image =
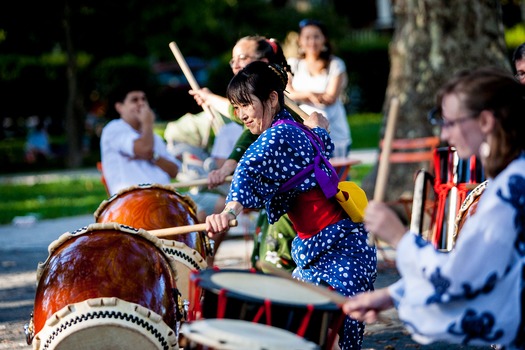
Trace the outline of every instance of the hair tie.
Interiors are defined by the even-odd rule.
[[[266,40],[268,43],[272,48],[273,53],[276,54],[277,54],[278,48],[277,49],[277,44],[271,39],[266,39]]]
[[[268,66],[272,71],[276,73],[283,84],[283,90],[284,90],[287,84],[287,77],[286,72],[284,72],[280,66],[276,64],[269,64]]]

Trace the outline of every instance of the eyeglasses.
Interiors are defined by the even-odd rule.
[[[299,28],[301,29],[309,25],[313,25],[319,27],[325,26],[324,25],[321,21],[313,19],[304,19],[299,22]]]
[[[438,126],[444,129],[450,128],[457,124],[460,124],[468,120],[473,119],[475,115],[472,115],[458,118],[454,120],[446,120],[441,114],[441,108],[435,107],[428,113],[427,118],[431,125]]]
[[[525,79],[525,72],[519,71],[520,72],[516,72],[518,73],[514,75],[515,78],[520,81]]]
[[[234,68],[233,67],[236,61],[238,60],[241,62],[243,62],[250,59],[254,60],[258,60],[259,58],[260,57],[251,56],[242,54],[232,58],[229,62],[230,67]]]

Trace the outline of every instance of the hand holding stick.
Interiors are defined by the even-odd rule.
[[[200,86],[194,77],[185,59],[177,45],[173,40],[169,45],[169,46],[188,82],[193,90],[199,90]],[[203,109],[211,118],[215,133],[217,134],[218,130],[222,125],[222,118],[211,108],[204,103],[202,106]]]
[[[185,234],[198,231],[202,231],[206,230],[206,223],[201,223],[203,224],[188,225],[161,229],[151,230],[148,231],[149,233],[154,235],[159,238],[168,239],[180,234]],[[238,224],[237,220],[230,220],[229,223],[229,227],[234,227]]]
[[[285,106],[287,107],[294,112],[303,120],[305,120],[309,118],[309,115],[304,111],[291,99],[285,94],[284,96]]]

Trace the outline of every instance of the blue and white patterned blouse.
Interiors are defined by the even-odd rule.
[[[319,185],[318,184],[313,173],[298,186],[295,191],[276,194],[280,186],[313,161],[316,152],[313,148],[310,141],[303,131],[296,127],[288,124],[275,125],[264,131],[248,149],[240,160],[234,174],[226,202],[235,201],[240,203],[246,208],[261,208],[266,207],[269,222],[273,224],[284,214],[288,211],[291,202],[299,192],[305,192]],[[311,130],[322,139],[325,156],[329,158],[333,150],[333,144],[326,130],[318,127]],[[294,120],[287,110],[283,110],[276,115],[274,122],[285,119]],[[331,174],[329,169],[325,168],[327,175]]]
[[[525,233],[525,155],[524,153],[495,178],[491,179],[479,201],[476,213],[465,222],[454,249],[449,253],[436,251],[429,243],[410,233],[406,234],[397,247],[397,266],[402,279],[388,288],[399,312],[400,318],[411,332],[415,340],[425,343],[441,340],[457,343],[476,345],[498,344],[507,345],[509,349],[525,349]]]

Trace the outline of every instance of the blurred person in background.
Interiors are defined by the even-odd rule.
[[[302,109],[309,114],[316,111],[326,116],[330,123],[330,135],[335,145],[334,157],[347,157],[352,141],[346,111],[342,100],[342,96],[347,85],[347,75],[346,66],[343,60],[333,54],[326,26],[320,21],[312,19],[304,19],[299,24],[298,49],[299,57],[289,57],[288,62],[291,68],[293,76],[287,88],[290,98],[299,104]]]

